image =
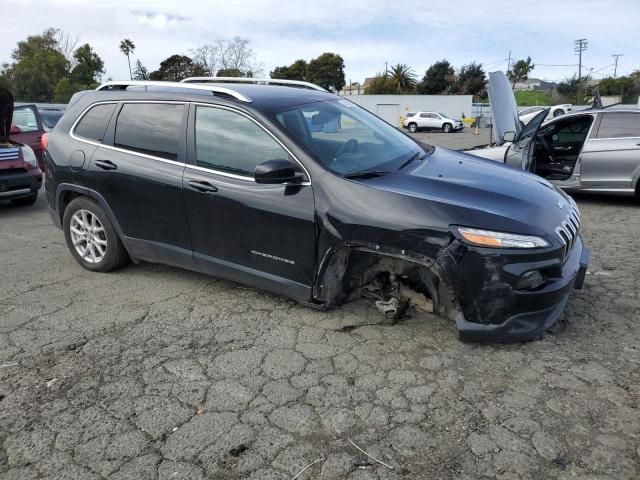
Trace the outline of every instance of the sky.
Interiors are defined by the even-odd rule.
[[[531,56],[536,66],[530,77],[558,81],[577,73],[578,56],[574,53],[574,39],[588,38],[588,49],[583,55],[583,66],[593,69],[594,79],[613,75],[613,53],[620,53],[617,75],[624,75],[640,68],[640,0],[416,0],[409,2],[382,0],[152,0],[22,0],[0,8],[3,17],[0,50],[0,62],[8,61],[18,41],[51,27],[59,28],[84,43],[89,43],[105,62],[106,73],[102,79],[128,79],[127,58],[117,49],[121,39],[130,38],[136,46],[132,61],[138,58],[152,72],[164,58],[176,54],[189,55],[191,50],[201,45],[238,36],[248,38],[266,77],[275,66],[287,65],[300,58],[308,60],[325,52],[339,53],[345,61],[346,82],[359,82],[384,70],[386,64],[408,63],[420,78],[433,62],[446,58],[457,68],[472,61],[483,62],[486,71],[506,70],[509,51],[514,60]]]

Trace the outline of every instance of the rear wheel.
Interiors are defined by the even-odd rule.
[[[63,225],[66,242],[74,258],[87,270],[103,272],[108,272],[125,264],[128,260],[128,255],[114,228],[103,209],[94,201],[86,197],[78,197],[69,204],[64,212]]]
[[[37,191],[36,193],[30,196],[11,200],[11,203],[15,206],[28,206],[32,205],[36,202],[37,198]]]
[[[453,130],[453,128],[451,124],[449,123],[445,123],[442,128],[445,133],[451,133]]]
[[[418,128],[416,123],[410,123],[408,126],[409,131],[412,133],[413,133],[417,132]]]
[[[557,117],[562,115],[566,112],[562,109],[558,109],[554,111],[553,116],[553,117]]]

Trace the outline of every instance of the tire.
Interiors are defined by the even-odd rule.
[[[557,117],[563,115],[565,113],[563,109],[558,109],[554,111],[553,116],[553,117]]]
[[[36,193],[30,196],[11,200],[12,205],[17,206],[28,206],[32,205],[36,202],[38,194]]]
[[[119,237],[104,210],[94,201],[87,197],[78,197],[71,202],[64,211],[63,222],[64,235],[69,249],[78,263],[87,270],[101,272],[108,272],[126,264],[130,259]]]
[[[444,123],[442,127],[443,132],[446,133],[451,133],[453,132],[453,128],[451,124],[449,123]]]
[[[418,130],[417,124],[412,122],[408,126],[409,132],[414,133],[416,133]]]

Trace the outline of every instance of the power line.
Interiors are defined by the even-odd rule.
[[[582,59],[582,52],[587,50],[588,42],[586,38],[582,38],[574,41],[574,51],[579,55],[578,72],[578,81],[582,80],[581,79]]]
[[[612,54],[612,58],[613,56],[615,59],[614,75],[613,76],[614,80],[616,78],[618,62],[619,57],[623,56],[623,54],[619,54]]]

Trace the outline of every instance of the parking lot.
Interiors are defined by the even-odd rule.
[[[298,478],[406,479],[546,478],[637,479],[640,474],[640,204],[629,198],[577,196],[583,219],[583,236],[593,255],[584,288],[571,296],[561,326],[540,340],[514,345],[478,345],[459,342],[454,324],[433,314],[417,313],[395,325],[388,325],[369,301],[363,300],[326,312],[305,308],[288,299],[215,278],[160,265],[132,264],[108,275],[83,271],[68,251],[62,232],[52,226],[43,194],[32,207],[17,208],[0,203],[0,477],[4,479],[290,479],[312,463]],[[457,148],[488,142],[488,130],[477,136],[467,128],[462,134],[418,133],[420,139]]]

